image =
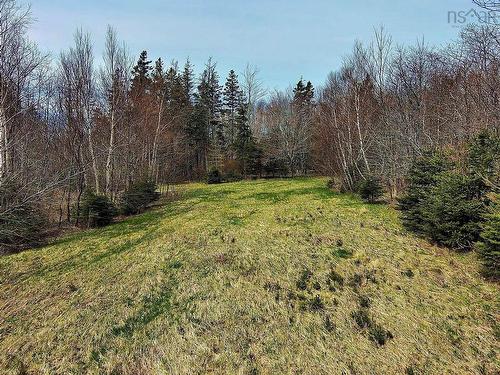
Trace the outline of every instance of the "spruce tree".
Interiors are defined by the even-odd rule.
[[[162,58],[158,58],[155,63],[155,67],[153,72],[151,76],[151,84],[152,92],[156,100],[161,100],[165,95],[165,74],[163,68],[163,63],[161,59]]]
[[[210,58],[203,73],[202,73],[196,99],[198,103],[204,107],[207,115],[207,124],[208,134],[210,142],[217,143],[218,146],[224,147],[225,143],[221,118],[222,107],[221,92],[222,89],[219,83],[219,78],[216,69],[216,65]]]
[[[479,238],[482,221],[487,207],[484,200],[477,193],[477,186],[474,179],[457,171],[450,170],[439,174],[435,180],[435,184],[421,202],[419,207],[423,222],[420,228],[425,236],[437,243],[457,250],[469,250]]]
[[[182,73],[181,79],[181,83],[183,91],[184,97],[185,106],[191,105],[192,101],[192,93],[194,85],[193,73],[193,69],[189,59],[187,59]]]
[[[486,276],[496,279],[500,279],[500,194],[492,194],[492,204],[489,208],[488,212],[485,216],[485,221],[482,227],[481,235],[481,240],[477,245],[483,266],[483,271]]]
[[[427,198],[431,192],[432,188],[436,185],[439,174],[451,168],[451,163],[440,153],[430,151],[415,159],[409,171],[407,179],[408,181],[408,187],[405,195],[399,201],[399,208],[402,212],[402,223],[408,229],[420,234],[425,234],[427,219],[424,213],[423,203]]]
[[[227,78],[225,85],[223,94],[224,110],[226,118],[226,139],[229,146],[234,149],[235,145],[237,132],[238,132],[236,119],[239,114],[238,112],[242,102],[242,98],[243,94],[239,86],[238,78],[234,70],[231,70]]]
[[[147,51],[142,51],[137,62],[132,71],[132,76],[131,93],[133,98],[139,98],[145,95],[148,91],[150,87],[151,82],[150,73],[152,69],[151,65],[151,61],[147,59]]]
[[[362,181],[359,188],[359,192],[362,199],[370,203],[375,203],[383,194],[383,189],[379,179],[373,176],[369,176],[364,180]]]
[[[471,142],[468,148],[468,172],[476,181],[479,194],[488,192],[492,189],[500,189],[500,137],[493,134],[487,131],[483,131]]]
[[[312,84],[309,80],[305,85],[302,77],[297,83],[293,91],[294,95],[293,103],[297,110],[305,114],[311,110],[313,104],[314,94],[314,89]]]
[[[309,80],[305,85],[302,78],[298,81],[294,91],[294,96],[292,104],[294,122],[299,134],[301,135],[301,139],[297,139],[297,143],[300,148],[297,151],[297,160],[300,165],[294,166],[290,165],[292,175],[295,168],[298,167],[304,172],[308,169],[311,146],[310,142],[312,129],[312,120],[314,104],[314,88]]]
[[[177,117],[182,110],[187,104],[187,99],[185,96],[184,87],[183,89],[182,77],[178,70],[177,63],[173,61],[166,74],[166,93],[168,110],[172,117]]]
[[[256,143],[251,131],[248,119],[247,111],[248,105],[241,101],[237,111],[236,122],[237,131],[235,139],[235,143],[236,157],[241,167],[241,171],[245,177],[248,173],[259,174],[261,165],[260,167],[261,152]]]

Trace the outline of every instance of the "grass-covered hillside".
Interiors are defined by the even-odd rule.
[[[250,181],[218,185],[193,184],[176,187],[183,192],[181,200],[105,228],[73,234],[45,247],[0,258],[0,374],[352,374],[495,374],[499,372],[499,286],[481,279],[474,254],[460,254],[432,246],[402,231],[396,211],[385,205],[366,205],[356,197],[329,192],[324,178],[284,180]]]

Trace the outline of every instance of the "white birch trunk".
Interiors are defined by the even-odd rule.
[[[0,106],[0,182],[6,178],[7,174],[8,150],[8,142],[7,125],[7,121],[5,113],[4,108]]]
[[[111,187],[113,171],[113,164],[112,162],[114,149],[115,127],[116,129],[115,117],[115,113],[114,108],[111,112],[111,117],[110,134],[109,145],[106,162],[105,171],[106,178],[105,185],[105,193],[109,198],[111,194]]]

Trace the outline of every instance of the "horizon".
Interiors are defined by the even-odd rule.
[[[226,4],[222,1],[207,3],[198,0],[162,2],[158,0],[149,1],[149,6],[131,1],[120,2],[115,0],[78,2],[74,4],[61,0],[39,0],[32,4],[32,14],[35,20],[29,34],[42,51],[49,53],[55,61],[59,53],[72,45],[74,32],[79,28],[93,37],[95,61],[100,62],[106,27],[110,25],[117,30],[119,39],[127,45],[131,58],[135,63],[141,51],[146,50],[151,61],[160,57],[167,64],[176,59],[181,66],[189,57],[197,77],[210,56],[216,63],[222,83],[232,68],[239,76],[247,64],[258,67],[260,77],[270,91],[287,89],[301,78],[311,81],[315,87],[321,86],[330,72],[340,69],[344,56],[349,54],[356,40],[368,45],[371,40],[374,30],[382,26],[393,39],[393,45],[412,45],[423,39],[428,46],[438,48],[452,42],[458,37],[460,23],[450,21],[450,12],[466,11],[474,7],[470,0],[432,2],[428,0],[394,4],[390,2],[363,1],[362,6],[323,0],[304,5],[297,1],[265,3],[259,0],[249,7],[242,2]]]

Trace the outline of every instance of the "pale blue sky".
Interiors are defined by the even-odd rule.
[[[161,57],[165,60],[178,59],[182,65],[188,55],[194,64],[196,72],[200,71],[208,57],[212,56],[218,63],[218,71],[223,78],[232,67],[238,72],[242,71],[247,62],[259,66],[261,78],[270,89],[285,88],[302,76],[317,85],[322,84],[330,71],[338,69],[344,56],[349,53],[355,40],[370,41],[374,27],[383,25],[392,36],[395,43],[413,43],[423,36],[430,45],[442,45],[455,39],[459,30],[448,22],[448,10],[469,10],[472,6],[472,0],[366,0],[350,1],[320,0],[305,1],[291,0],[235,0],[231,1],[211,0],[31,0],[33,14],[36,19],[30,34],[43,50],[50,51],[56,58],[60,50],[68,47],[72,42],[73,33],[78,26],[90,31],[96,46],[96,56],[101,54],[106,25],[111,24],[117,29],[120,39],[125,40],[135,60],[141,50],[147,50],[152,60]]]

